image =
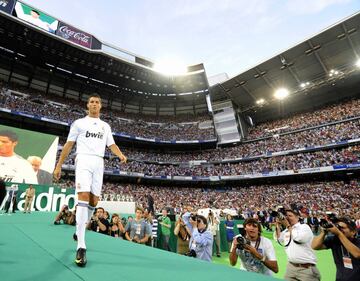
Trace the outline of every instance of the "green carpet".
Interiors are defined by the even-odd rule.
[[[138,281],[142,280],[151,281],[178,281],[191,280],[202,281],[237,280],[275,280],[258,274],[241,271],[239,269],[207,262],[128,242],[88,231],[86,234],[88,263],[86,268],[79,268],[73,263],[76,245],[72,238],[74,227],[61,225],[57,226],[52,223],[56,213],[37,212],[30,214],[17,213],[12,215],[0,215],[0,279],[6,281],[34,280],[38,281],[47,280],[71,281],[76,280],[91,280],[102,281],[107,280]]]

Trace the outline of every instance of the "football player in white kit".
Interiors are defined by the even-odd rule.
[[[68,156],[75,142],[76,142],[75,179],[75,186],[78,199],[76,217],[76,234],[73,238],[77,240],[77,252],[75,262],[78,266],[84,267],[87,261],[86,256],[85,233],[86,226],[98,202],[101,191],[103,180],[104,163],[103,159],[106,146],[110,148],[111,152],[121,159],[121,163],[126,163],[127,159],[122,153],[117,145],[115,144],[109,124],[101,120],[100,121],[101,99],[99,95],[93,95],[89,97],[87,105],[88,113],[86,117],[74,121],[71,126],[67,141],[64,146],[54,171],[54,178],[59,181],[61,174],[61,169],[62,165]]]

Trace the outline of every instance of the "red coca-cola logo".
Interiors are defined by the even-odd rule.
[[[91,36],[88,35],[78,30],[72,29],[71,27],[64,25],[59,28],[59,30],[63,36],[64,37],[71,40],[72,39],[75,41],[79,41],[83,43],[84,44],[89,45],[90,43]]]

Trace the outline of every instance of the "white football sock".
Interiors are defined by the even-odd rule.
[[[76,228],[77,240],[78,244],[77,245],[77,249],[82,248],[86,249],[85,241],[85,237],[86,225],[88,221],[88,202],[79,200],[78,202],[76,214]]]
[[[87,222],[89,222],[93,214],[95,207],[88,205],[88,218]]]

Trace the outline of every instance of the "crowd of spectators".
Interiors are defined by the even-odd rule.
[[[149,186],[138,184],[123,184],[107,182],[103,184],[102,199],[109,201],[134,201],[136,205],[144,208],[148,207],[148,198],[150,194],[154,201],[154,207],[157,214],[164,208],[173,208],[176,214],[180,214],[186,206],[192,206],[196,210],[210,207],[223,210],[234,210],[245,218],[251,217],[259,211],[265,211],[274,210],[279,206],[289,206],[293,203],[297,203],[300,206],[304,207],[304,212],[318,215],[327,212],[333,212],[340,216],[347,215],[354,218],[360,211],[360,182],[356,180],[349,182],[338,181],[264,185],[248,186],[242,186],[227,188],[198,188],[167,186]],[[69,180],[66,186],[74,188],[74,183]]]
[[[355,99],[343,103],[335,104],[318,109],[314,109],[308,112],[300,113],[284,118],[269,122],[267,122],[254,126],[249,132],[248,139],[254,139],[269,136],[280,133],[287,132],[310,127],[328,123],[335,121],[346,119],[352,117],[359,116],[360,108],[360,99]]]
[[[203,140],[216,139],[213,126],[198,126],[202,122],[206,122],[212,124],[211,117],[207,114],[200,114],[196,116],[187,115],[171,116],[153,116],[115,111],[111,111],[104,107],[103,112],[102,119],[110,124],[114,132],[135,136],[165,140]],[[44,117],[64,122],[71,124],[73,121],[86,115],[85,109],[85,105],[75,100],[66,99],[53,95],[50,97],[38,92],[21,87],[12,85],[11,89],[30,95],[29,97],[20,95],[9,95],[5,87],[0,90],[0,107],[33,115],[37,117]]]
[[[123,149],[124,153],[132,159],[139,160],[144,160],[156,162],[185,162],[197,160],[216,161],[220,161],[226,159],[244,158],[248,157],[265,155],[270,152],[276,152],[301,148],[305,148],[330,144],[352,139],[360,138],[360,119],[337,124],[291,134],[283,135],[253,142],[243,143],[237,146],[220,148],[200,151],[182,152],[161,152],[145,150]]]
[[[336,149],[286,155],[263,158],[251,161],[245,161],[234,163],[212,164],[207,163],[202,165],[174,165],[170,164],[162,165],[149,163],[138,161],[130,161],[125,165],[120,165],[119,159],[115,158],[109,159],[105,159],[105,168],[112,170],[119,169],[122,171],[141,173],[148,176],[224,176],[265,173],[288,170],[297,170],[309,168],[314,168],[330,166],[340,164],[358,163],[360,158],[360,146],[356,145],[340,149]]]

